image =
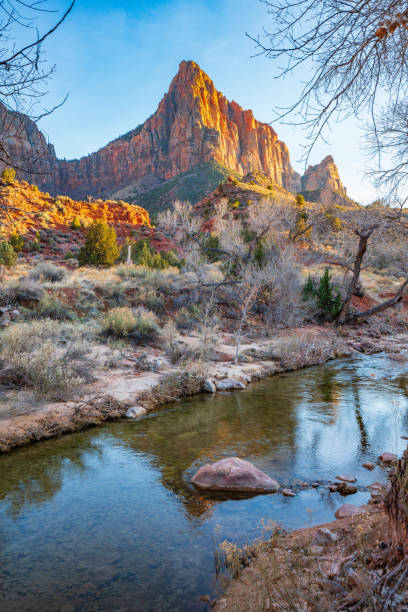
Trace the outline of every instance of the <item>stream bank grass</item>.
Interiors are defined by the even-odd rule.
[[[161,405],[181,399],[181,398],[197,394],[201,391],[204,380],[208,377],[208,364],[199,360],[186,360],[175,370],[166,375],[160,380],[159,384],[150,391],[146,392],[140,396],[139,403],[150,410]]]

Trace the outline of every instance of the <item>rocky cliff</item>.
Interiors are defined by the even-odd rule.
[[[31,133],[27,140],[28,150],[36,156],[36,140],[42,149],[41,171],[37,178],[38,184],[52,192],[66,193],[73,196],[97,195],[108,195],[133,183],[143,191],[146,183],[148,188],[186,171],[204,162],[215,161],[241,174],[259,169],[269,176],[272,181],[288,189],[294,188],[294,175],[286,145],[278,139],[276,132],[267,124],[256,121],[251,110],[244,110],[234,101],[230,102],[215,87],[212,81],[195,62],[182,61],[178,72],[156,111],[145,123],[92,154],[77,160],[66,161],[56,160],[53,148],[46,146],[45,140],[32,122],[28,122]],[[23,145],[26,129],[21,134],[19,145]],[[21,174],[21,178],[31,178]]]
[[[183,61],[167,92],[161,101],[156,112],[141,125],[106,145],[96,152],[77,160],[57,160],[53,146],[49,145],[35,124],[23,115],[8,113],[4,107],[0,109],[0,120],[9,126],[1,130],[11,157],[17,159],[18,178],[33,182],[53,194],[65,194],[79,199],[86,196],[123,198],[141,202],[152,210],[160,202],[159,208],[170,204],[176,196],[197,201],[209,193],[230,173],[242,176],[252,172],[263,172],[274,184],[293,192],[304,190],[318,189],[317,185],[337,191],[344,190],[331,156],[320,164],[309,168],[302,179],[291,167],[288,149],[270,125],[257,121],[250,110],[244,110],[234,101],[230,102],[214,85],[211,79],[193,61]]]
[[[323,189],[328,189],[343,195],[347,195],[347,190],[342,184],[337,167],[332,156],[329,155],[316,165],[308,167],[305,173],[301,178],[301,192],[313,191]]]

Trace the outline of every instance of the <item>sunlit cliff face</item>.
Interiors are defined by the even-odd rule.
[[[66,193],[73,197],[82,198],[89,194],[96,196],[105,196],[128,184],[148,176],[166,179],[177,175],[203,162],[214,160],[242,174],[257,170],[263,171],[273,182],[290,190],[299,190],[299,177],[293,172],[287,148],[270,125],[256,121],[251,110],[243,110],[236,102],[227,100],[223,94],[216,90],[212,81],[195,62],[183,61],[167,92],[160,103],[156,112],[142,125],[110,143],[98,151],[78,160],[57,160],[53,146],[48,145],[34,123],[24,118],[24,129],[17,134],[11,134],[10,153],[26,159],[21,167],[26,168],[30,158],[35,159],[35,170],[39,172],[35,181],[50,193]],[[19,177],[31,181],[32,177],[20,173]]]

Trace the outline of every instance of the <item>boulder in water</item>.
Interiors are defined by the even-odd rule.
[[[192,481],[198,488],[217,491],[232,491],[254,493],[263,493],[276,492],[279,488],[279,483],[257,468],[251,462],[236,457],[232,457],[217,461],[213,464],[207,464],[201,467],[194,476]]]
[[[245,388],[245,384],[241,381],[236,379],[230,378],[226,378],[217,382],[217,390],[234,390],[243,389]]]

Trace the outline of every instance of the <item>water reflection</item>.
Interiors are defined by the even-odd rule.
[[[401,452],[404,443],[398,436],[408,431],[407,401],[405,365],[390,363],[383,355],[330,364],[271,378],[235,394],[204,395],[172,406],[140,422],[119,422],[22,449],[0,459],[0,610],[58,610],[69,602],[73,610],[199,610],[205,607],[196,596],[213,590],[213,537],[219,530],[219,537],[246,541],[258,535],[260,519],[271,519],[293,528],[309,522],[307,510],[311,508],[313,523],[330,520],[336,507],[344,500],[322,488],[305,491],[290,500],[278,494],[238,499],[201,494],[190,484],[191,476],[201,464],[234,454],[248,459],[286,485],[298,480],[330,480],[341,472],[354,473],[360,486],[385,477],[379,465],[372,473],[362,468],[362,462],[375,459],[382,451]],[[361,492],[349,498],[351,503],[363,503],[368,494]]]

